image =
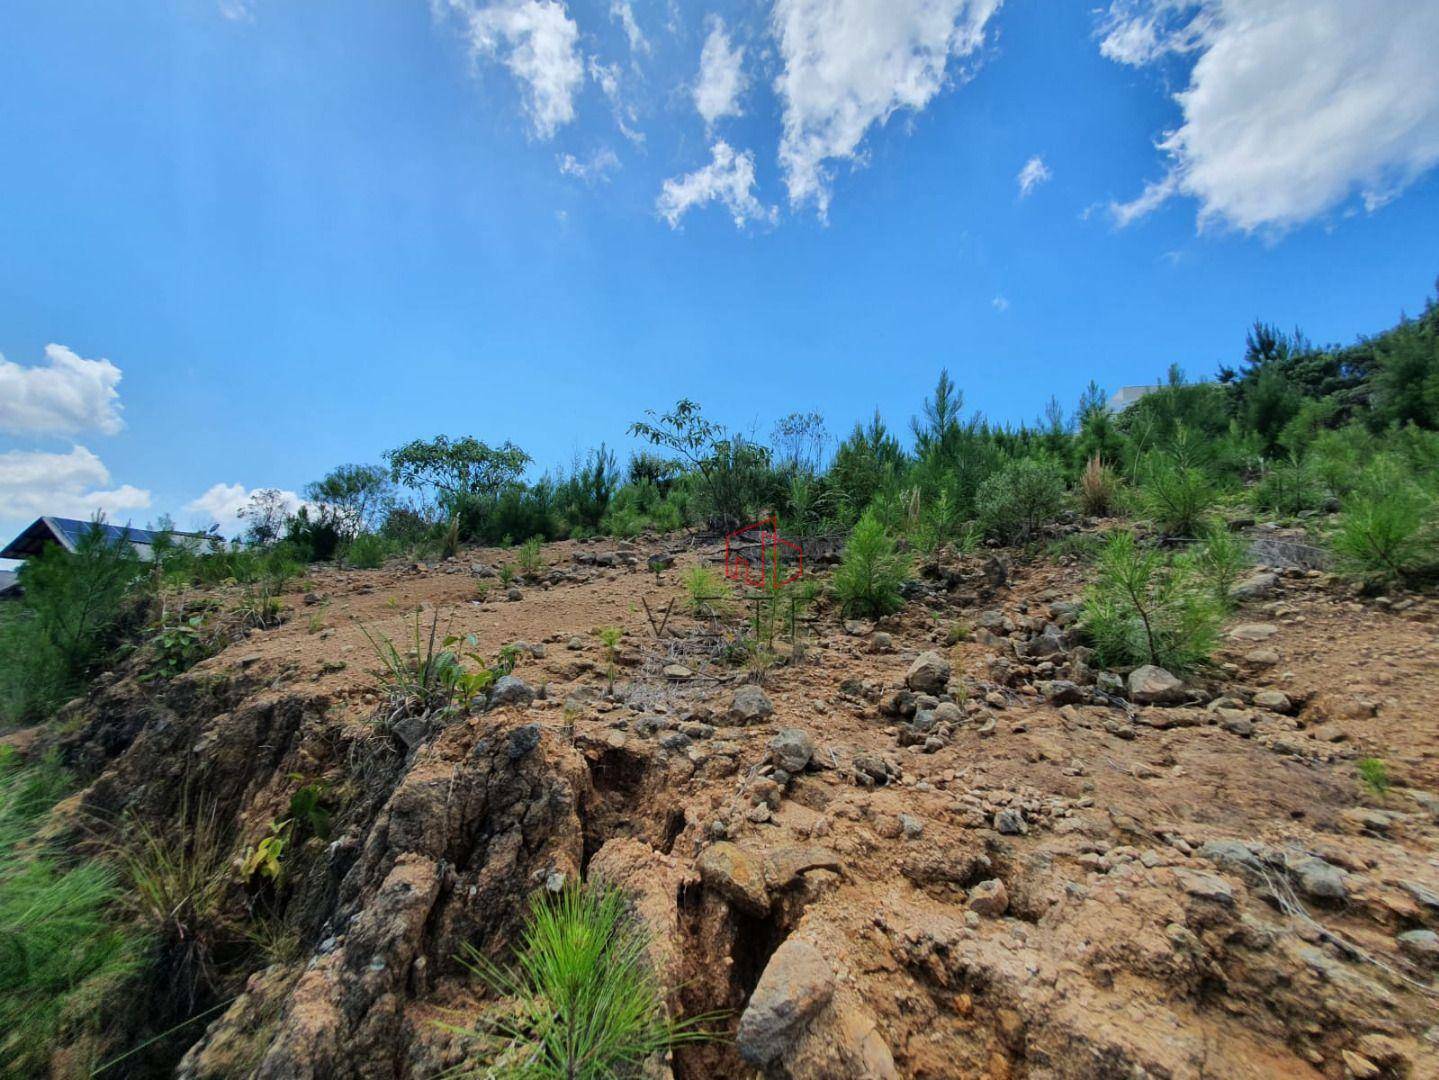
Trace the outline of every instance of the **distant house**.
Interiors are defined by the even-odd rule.
[[[47,516],[36,520],[0,552],[0,559],[22,560],[35,557],[48,547],[57,544],[72,553],[76,551],[81,537],[94,526],[94,522]],[[153,546],[160,533],[151,530],[102,523],[98,526],[112,543],[130,543],[143,560],[153,559]],[[221,543],[220,538],[212,534],[170,532],[169,536],[176,542],[194,546],[198,549]]]
[[[1120,387],[1109,399],[1107,403],[1107,410],[1112,413],[1119,413],[1124,411],[1140,399],[1161,388],[1160,384],[1151,384]]]
[[[12,571],[0,571],[0,600],[19,598],[20,588],[18,582],[18,575]]]

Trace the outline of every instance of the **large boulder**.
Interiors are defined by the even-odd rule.
[[[951,665],[937,652],[930,650],[921,653],[908,670],[906,677],[906,684],[910,690],[920,693],[941,694],[945,692],[952,673]]]
[[[771,957],[740,1019],[737,1044],[741,1057],[753,1064],[764,1067],[779,1058],[803,1032],[805,1026],[830,1000],[835,990],[835,977],[830,965],[816,947],[791,937],[780,945]]]

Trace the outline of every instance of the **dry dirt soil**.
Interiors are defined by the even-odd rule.
[[[283,625],[249,633],[176,680],[145,683],[121,669],[63,716],[60,750],[90,785],[70,804],[76,820],[171,820],[199,801],[233,824],[236,853],[258,842],[301,782],[321,784],[334,819],[329,839],[297,837],[281,883],[236,883],[230,901],[239,918],[263,908],[298,935],[298,950],[230,972],[235,1001],[183,1035],[181,1077],[432,1077],[466,1062],[473,1047],[451,1028],[472,1023],[488,1005],[455,957],[466,943],[503,960],[532,891],[582,877],[619,886],[632,900],[677,1014],[724,1010],[723,1037],[649,1064],[654,1077],[1439,1078],[1439,603],[1430,598],[1363,597],[1314,570],[1261,575],[1230,621],[1215,670],[1151,694],[1096,669],[1072,630],[1088,570],[1081,562],[989,553],[929,566],[903,611],[876,624],[847,621],[825,603],[776,641],[773,664],[730,662],[744,607],[717,619],[686,612],[681,571],[723,557],[713,542],[671,537],[547,545],[544,573],[509,590],[491,573],[510,553],[476,549],[453,561],[362,571],[318,569],[286,593]],[[419,628],[474,637],[478,654],[525,642],[502,701],[452,717],[387,724],[371,637],[410,638]],[[1360,782],[1359,760],[1383,760],[1391,785],[1382,793]],[[189,597],[224,612],[236,603],[235,587]],[[596,628],[624,628],[612,669]]]

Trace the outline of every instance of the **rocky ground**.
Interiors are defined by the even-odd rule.
[[[1080,562],[989,554],[928,566],[903,612],[874,624],[847,622],[823,605],[768,671],[724,662],[736,623],[681,613],[680,570],[722,553],[690,538],[550,544],[541,580],[502,587],[492,575],[504,552],[478,550],[442,564],[367,571],[318,570],[287,596],[284,624],[251,634],[172,682],[144,682],[122,669],[62,717],[61,752],[89,785],[69,806],[72,821],[172,821],[200,800],[234,828],[237,852],[261,839],[301,782],[324,786],[334,831],[289,853],[283,882],[259,901],[299,935],[299,953],[237,977],[238,998],[186,1035],[180,1077],[430,1077],[464,1061],[465,1042],[446,1027],[475,1018],[483,1002],[455,956],[466,941],[502,959],[531,892],[581,876],[625,889],[653,936],[651,952],[680,1013],[726,1010],[729,1040],[682,1048],[664,1067],[680,1080],[714,1076],[1082,1078],[1437,1077],[1439,1066],[1439,602],[1357,595],[1318,570],[1262,568],[1249,579],[1214,672],[1183,683],[1156,669],[1097,671],[1072,632],[1087,570]],[[364,632],[404,639],[417,611],[489,654],[520,640],[523,658],[489,703],[460,718],[377,729],[376,658]],[[1359,782],[1357,760],[1383,758],[1394,784],[1382,795]],[[624,627],[612,693],[596,626]],[[44,746],[56,736],[21,733],[13,741]]]

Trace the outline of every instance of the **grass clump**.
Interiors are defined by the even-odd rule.
[[[724,576],[709,567],[697,565],[684,570],[682,581],[686,594],[686,603],[691,614],[696,617],[724,615],[730,610],[730,595]]]
[[[678,1045],[713,1038],[703,1027],[713,1016],[676,1020],[668,1017],[663,989],[646,957],[647,938],[617,891],[571,886],[552,899],[540,893],[532,900],[513,966],[499,967],[471,947],[461,959],[489,990],[502,998],[474,1028],[462,1031],[477,1042],[473,1064],[462,1068],[456,1075],[519,1080],[603,1080],[639,1076],[645,1061]]]
[[[342,555],[343,560],[348,566],[358,569],[376,569],[382,566],[387,558],[396,551],[394,543],[383,535],[375,533],[360,533],[344,549]]]
[[[1078,493],[1080,508],[1088,516],[1103,517],[1113,514],[1119,506],[1119,485],[1115,471],[1103,462],[1097,452],[1088,459],[1078,481]]]
[[[1092,641],[1099,661],[1107,666],[1157,665],[1178,674],[1207,660],[1217,642],[1222,609],[1186,560],[1167,561],[1158,550],[1140,547],[1130,531],[1112,532],[1099,557],[1097,580],[1085,596],[1081,621]]]
[[[908,560],[898,552],[895,543],[871,510],[862,516],[849,535],[841,563],[833,575],[832,588],[845,613],[872,616],[880,616],[898,610],[903,604],[900,588],[908,574]]]
[[[19,1077],[49,1075],[50,1055],[66,1033],[98,1032],[104,998],[139,970],[145,950],[143,939],[122,929],[113,918],[119,896],[115,872],[97,861],[67,862],[57,850],[32,844],[35,832],[51,806],[66,792],[66,779],[59,769],[49,764],[21,766],[12,752],[0,755],[0,1063],[0,1074]]]
[[[418,609],[414,614],[408,647],[402,650],[388,635],[373,633],[361,625],[361,631],[378,657],[381,667],[375,673],[386,701],[380,720],[381,727],[388,727],[405,716],[445,716],[454,710],[467,707],[502,677],[513,671],[519,653],[511,646],[504,647],[495,661],[488,662],[476,652],[477,641],[473,635],[462,637],[439,633],[437,612],[427,630],[423,628]]]
[[[516,558],[521,573],[526,580],[537,580],[542,574],[546,566],[541,550],[541,542],[539,537],[532,537],[520,546]]]
[[[1383,760],[1375,758],[1363,758],[1356,763],[1360,779],[1369,790],[1377,797],[1383,797],[1388,791],[1391,785],[1391,781],[1386,764]]]

